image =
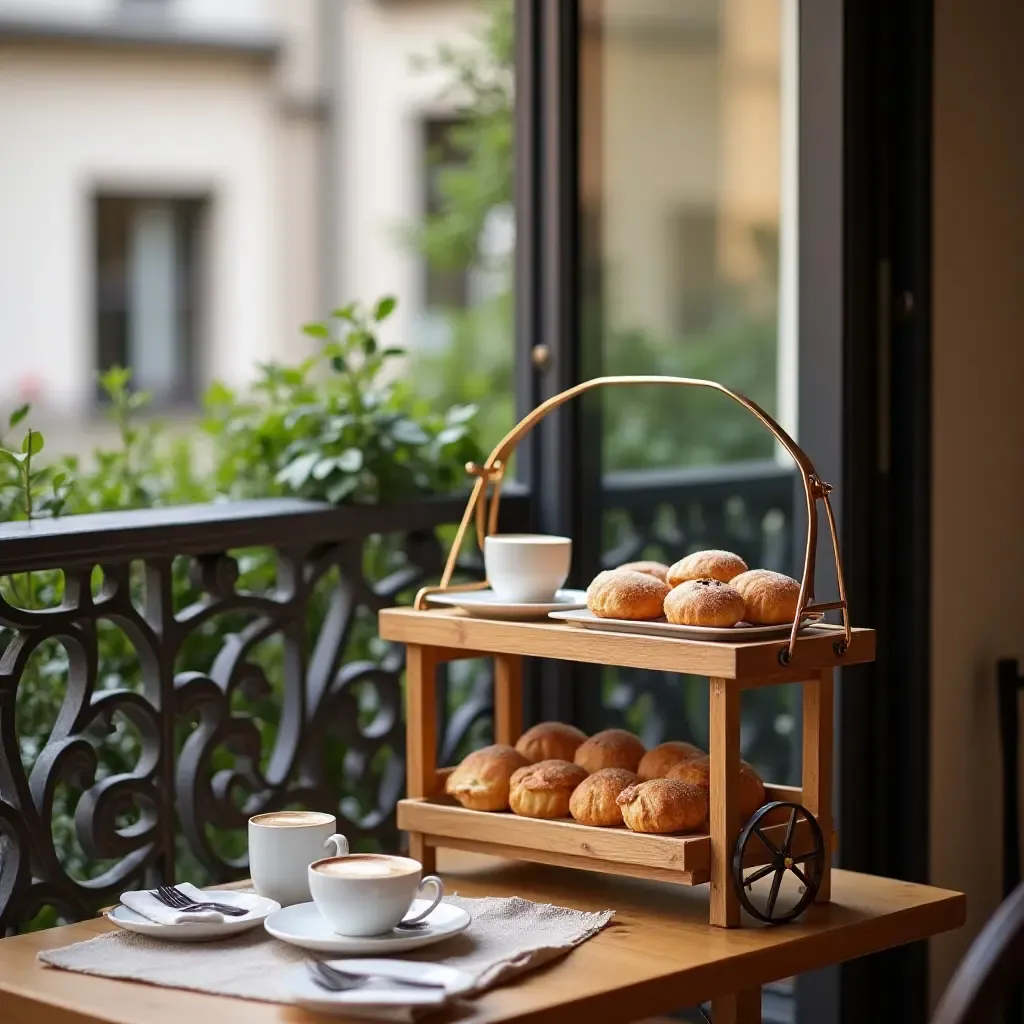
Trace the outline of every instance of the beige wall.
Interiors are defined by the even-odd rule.
[[[934,268],[934,463],[932,618],[932,721],[931,876],[934,883],[968,892],[968,927],[932,942],[932,990],[937,995],[972,937],[1000,900],[1000,799],[994,663],[998,656],[1024,657],[1024,603],[1019,584],[1024,575],[1024,393],[1024,67],[1019,46],[1024,38],[1024,5],[1015,0],[943,0],[935,5]]]

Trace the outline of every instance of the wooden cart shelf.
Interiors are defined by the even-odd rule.
[[[739,681],[741,688],[804,680],[825,669],[875,660],[875,632],[870,629],[853,629],[849,649],[840,656],[833,647],[843,630],[827,625],[809,627],[801,633],[790,665],[780,665],[779,656],[787,647],[787,639],[740,643],[699,641],[598,631],[552,621],[514,622],[473,618],[459,611],[443,610],[418,611],[406,608],[390,608],[379,613],[379,631],[383,639],[438,648],[438,662],[495,654],[510,654],[699,675]]]
[[[398,828],[427,836],[427,844],[621,875],[649,878],[690,886],[705,884],[711,880],[711,840],[709,834],[661,835],[634,833],[625,828],[605,828],[583,825],[570,819],[540,819],[520,817],[512,814],[468,810],[444,798],[400,800],[398,807]],[[764,828],[767,839],[780,843],[788,826],[783,822]],[[813,841],[805,821],[798,824],[793,839],[803,847]],[[758,857],[752,845],[744,866],[767,863],[767,856]]]

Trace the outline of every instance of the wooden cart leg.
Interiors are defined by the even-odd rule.
[[[496,743],[514,746],[522,733],[523,700],[522,691],[522,679],[523,665],[521,656],[509,654],[495,654],[494,659],[494,730]]]
[[[436,688],[437,658],[434,648],[408,644],[406,656],[407,790],[408,797],[423,798],[432,796],[436,783],[437,759],[437,721]],[[423,865],[423,874],[432,874],[436,869],[436,852],[433,846],[428,846],[424,834],[409,832],[409,855]]]
[[[712,999],[712,1019],[715,1024],[761,1024],[761,990],[757,988]]]
[[[709,725],[710,745],[710,791],[713,797],[710,803],[711,886],[710,924],[724,927],[737,927],[740,923],[740,905],[732,882],[731,863],[739,831],[738,781],[740,754],[740,692],[736,681],[711,677]]]
[[[820,672],[818,678],[802,684],[803,731],[802,758],[802,802],[817,819],[825,840],[825,856],[822,880],[815,902],[821,903],[830,902],[830,872],[832,856],[833,819],[832,812],[834,699],[833,671],[827,668]]]

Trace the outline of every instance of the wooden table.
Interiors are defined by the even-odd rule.
[[[562,959],[515,982],[430,1018],[431,1023],[529,1022],[535,1024],[594,1019],[606,1024],[624,1023],[727,995],[731,998],[717,1001],[715,1024],[737,1024],[759,1019],[759,985],[958,928],[965,920],[965,897],[956,892],[837,870],[832,875],[832,903],[811,907],[797,922],[781,927],[756,926],[727,930],[708,924],[708,890],[489,858],[441,850],[440,867],[450,891],[470,896],[511,895],[587,910],[614,909],[617,913],[610,926]],[[37,951],[69,944],[106,932],[113,926],[101,919],[0,941],[0,1021],[9,1024],[291,1024],[322,1019],[297,1008],[225,998],[82,975],[43,966],[36,960]]]

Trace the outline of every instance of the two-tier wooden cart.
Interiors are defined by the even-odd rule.
[[[422,590],[413,608],[386,609],[380,613],[380,636],[407,645],[407,797],[398,806],[398,826],[409,833],[411,855],[433,871],[437,846],[552,864],[695,885],[711,882],[710,923],[725,927],[738,927],[745,900],[744,869],[763,864],[763,875],[796,867],[807,897],[796,905],[829,901],[833,823],[831,797],[833,766],[833,671],[838,667],[874,660],[874,631],[851,628],[828,485],[821,481],[807,456],[770,416],[753,403],[713,382],[676,378],[598,378],[554,397],[521,422],[494,450],[484,465],[466,467],[477,478],[439,587]],[[716,389],[743,405],[761,421],[794,458],[805,488],[808,528],[799,606],[788,637],[758,642],[716,642],[593,631],[555,621],[514,622],[473,618],[457,611],[428,608],[431,593],[487,584],[451,585],[462,540],[475,517],[478,541],[497,529],[500,486],[507,460],[519,439],[552,409],[590,387],[638,383],[690,385]],[[710,689],[710,832],[702,835],[651,835],[582,825],[570,820],[544,820],[467,810],[443,796],[448,768],[437,765],[436,673],[442,663],[481,656],[494,658],[495,741],[514,745],[522,731],[523,658],[534,657],[707,676]],[[766,785],[767,799],[788,806],[767,806],[745,828],[739,816],[740,700],[744,689],[799,682],[803,693],[802,774],[800,787]],[[818,503],[824,507],[831,536],[840,599],[823,605],[813,603]],[[842,625],[804,624],[806,613],[840,610]],[[805,879],[798,864],[811,862],[814,877]]]

